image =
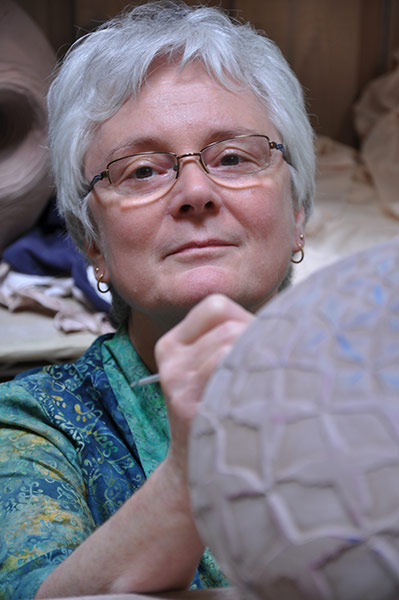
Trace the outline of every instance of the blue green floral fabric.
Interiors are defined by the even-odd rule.
[[[169,442],[169,430],[166,410],[159,384],[132,388],[132,383],[149,373],[132,346],[124,328],[113,335],[101,336],[82,357],[73,364],[55,365],[22,374],[12,381],[0,385],[0,600],[16,600],[33,598],[39,586],[52,570],[71,553],[92,531],[106,520],[137,490],[166,455]],[[208,549],[200,562],[192,588],[217,587],[229,585]]]

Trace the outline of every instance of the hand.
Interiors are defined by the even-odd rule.
[[[160,339],[155,348],[155,354],[169,417],[171,436],[171,442],[169,456],[178,472],[185,478],[187,446],[190,425],[195,415],[205,387],[215,369],[253,318],[252,314],[230,299],[222,295],[215,294],[209,296],[196,305],[180,323]]]

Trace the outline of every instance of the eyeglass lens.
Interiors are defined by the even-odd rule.
[[[225,186],[230,179],[230,186],[235,187],[247,184],[244,177],[261,171],[269,166],[271,154],[268,137],[254,135],[229,139],[211,144],[203,149],[200,154],[204,165],[211,178],[216,180],[221,179]],[[112,186],[117,193],[123,196],[147,196],[172,185],[176,178],[180,158],[171,153],[155,152],[148,152],[130,156],[115,160],[108,165],[109,178]]]

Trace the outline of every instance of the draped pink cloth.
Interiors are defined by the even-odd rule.
[[[39,28],[19,6],[10,0],[1,0],[0,7],[0,199],[0,252],[11,242],[28,230],[34,223],[52,193],[48,152],[46,148],[47,121],[46,97],[51,73],[55,64],[55,54]]]

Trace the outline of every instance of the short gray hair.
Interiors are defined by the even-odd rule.
[[[179,61],[182,67],[193,60],[200,60],[211,75],[224,86],[231,86],[231,80],[253,91],[267,109],[270,120],[280,134],[292,167],[291,174],[294,196],[298,205],[304,205],[306,216],[310,214],[314,192],[314,166],[313,133],[307,115],[301,86],[277,46],[261,32],[256,32],[252,26],[235,21],[219,8],[202,6],[190,7],[181,2],[160,1],[148,3],[126,11],[77,41],[68,52],[51,87],[48,98],[49,112],[49,140],[59,208],[76,243],[83,251],[85,243],[90,242],[95,234],[90,216],[86,197],[87,183],[83,175],[83,161],[96,127],[117,112],[128,98],[137,94],[155,59],[161,57],[167,60]]]
[[[220,8],[201,6],[191,7],[179,1],[161,1],[144,4],[128,10],[81,38],[70,48],[51,86],[48,97],[49,117],[49,141],[59,209],[76,244],[84,253],[86,245],[96,240],[96,233],[89,211],[86,180],[83,174],[84,158],[94,132],[99,125],[117,112],[128,98],[137,95],[156,58],[177,63],[182,67],[193,61],[200,61],[211,75],[221,84],[231,89],[232,81],[241,88],[248,89],[258,97],[264,106],[285,147],[290,167],[293,195],[297,206],[304,206],[306,218],[310,215],[313,201],[315,164],[312,129],[307,114],[302,89],[295,75],[275,43],[268,39],[263,32],[258,32],[249,24],[232,19]]]

